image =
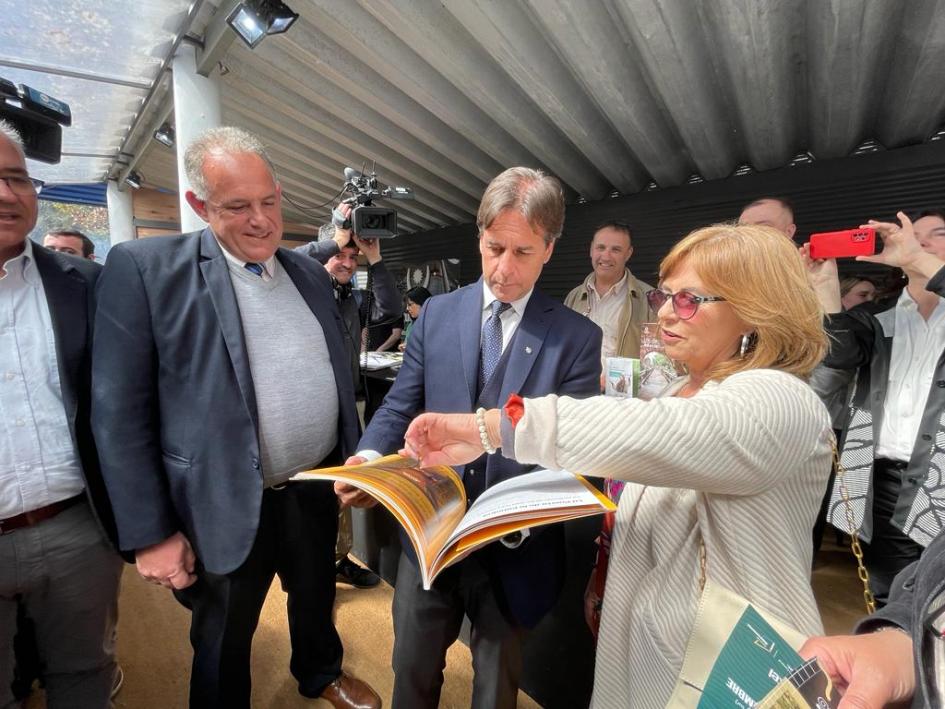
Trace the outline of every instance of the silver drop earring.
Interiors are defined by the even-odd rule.
[[[750,341],[750,334],[743,334],[741,339],[740,350],[740,357],[743,358],[745,357]]]

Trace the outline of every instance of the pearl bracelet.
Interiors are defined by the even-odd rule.
[[[486,410],[481,407],[476,410],[475,415],[479,431],[481,443],[485,452],[490,455],[497,453],[497,448],[493,446],[490,440],[486,426],[485,417]]]

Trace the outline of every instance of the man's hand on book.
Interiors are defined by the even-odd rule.
[[[427,413],[418,417],[410,424],[405,437],[405,453],[421,462],[422,466],[447,465],[459,465],[471,462],[483,455],[484,449],[475,414],[445,414]],[[491,414],[497,415],[498,411],[487,412],[487,417]]]
[[[858,709],[862,707],[880,707],[911,698],[915,690],[915,676],[911,637],[897,628],[891,628],[885,631],[849,636],[817,637],[808,639],[799,652],[805,660],[815,656],[824,671],[843,694],[840,709]]]
[[[334,486],[334,491],[338,498],[342,506],[350,506],[364,508],[369,508],[377,505],[377,500],[358,488],[340,481],[335,481]],[[358,465],[367,462],[366,458],[359,456],[351,456],[345,461],[345,466]]]

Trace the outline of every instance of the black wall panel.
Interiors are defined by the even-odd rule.
[[[657,190],[568,207],[564,233],[549,264],[545,268],[539,284],[549,294],[560,299],[590,271],[588,249],[595,227],[604,220],[619,219],[629,222],[633,228],[635,252],[629,265],[637,276],[655,285],[659,262],[674,242],[698,226],[737,218],[741,206],[761,195],[786,195],[795,203],[798,237],[817,231],[854,227],[869,218],[891,219],[897,210],[945,204],[945,140],[919,146],[813,163],[663,190]],[[385,258],[392,264],[450,257],[460,258],[462,283],[473,282],[480,274],[475,225],[469,224],[402,236],[384,245]],[[850,263],[841,265],[845,269],[864,270]]]

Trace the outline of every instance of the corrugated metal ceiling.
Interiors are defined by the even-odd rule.
[[[404,230],[412,231],[472,221],[483,187],[504,167],[519,164],[542,167],[562,178],[572,200],[588,200],[728,176],[739,170],[768,170],[809,152],[817,160],[847,155],[869,139],[886,149],[924,142],[945,124],[945,0],[365,0],[289,0],[302,18],[284,35],[267,38],[253,51],[234,41],[223,59],[222,91],[225,121],[258,132],[270,146],[287,194],[298,204],[313,206],[330,200],[340,187],[343,166],[376,165],[381,182],[414,186],[417,201],[396,203]],[[139,169],[148,183],[176,191],[175,154],[152,140],[138,140]],[[317,223],[327,211],[286,205],[289,218]],[[154,114],[171,110],[169,94],[147,108]]]

